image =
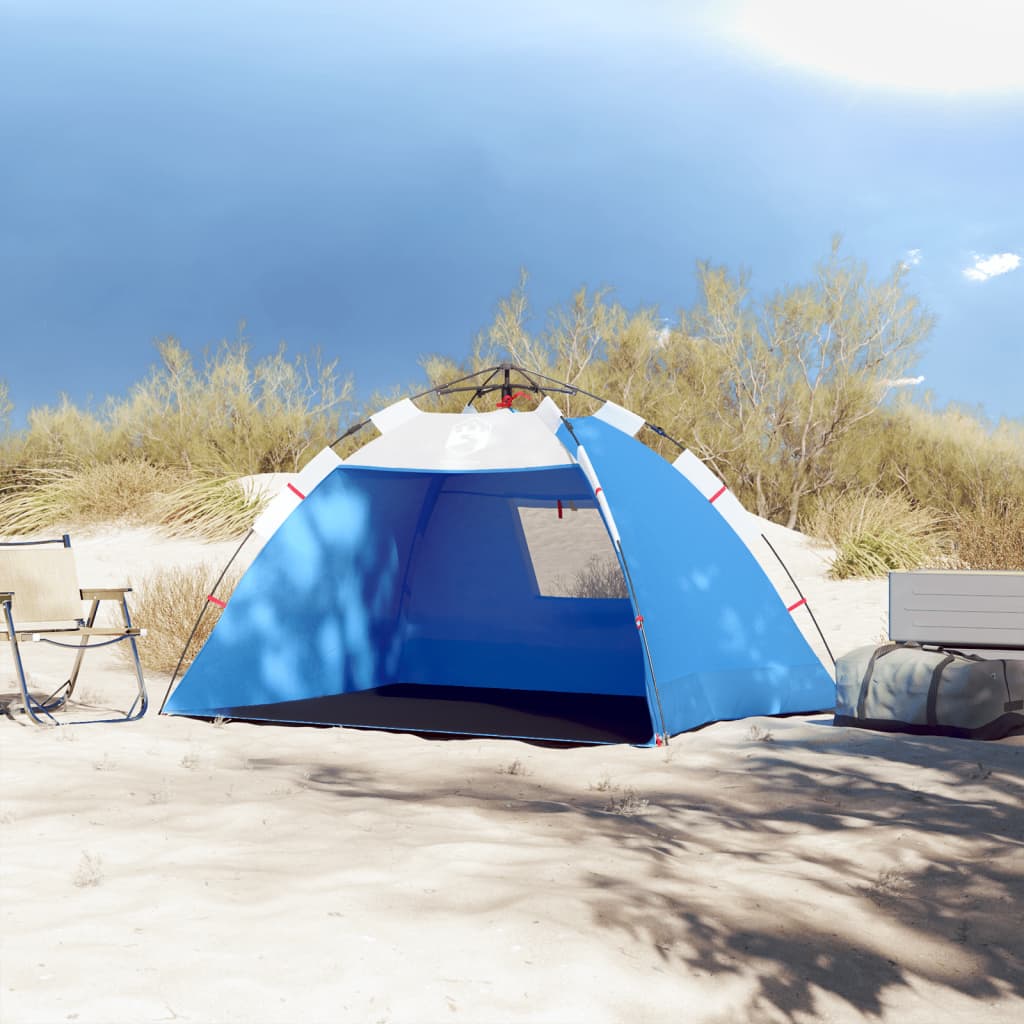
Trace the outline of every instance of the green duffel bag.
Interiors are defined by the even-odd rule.
[[[892,643],[881,647],[860,647],[839,658],[836,665],[837,700],[834,724],[882,730],[981,739],[997,739],[1024,728],[1024,659],[989,659],[952,650],[909,643]]]

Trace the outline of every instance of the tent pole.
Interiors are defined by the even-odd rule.
[[[807,610],[816,629],[834,666],[836,665],[836,660],[808,601],[782,558],[763,532],[761,536],[780,564],[793,585]]]
[[[158,715],[162,713],[181,668],[189,648],[209,605],[209,599],[203,603],[169,682],[159,709]],[[229,569],[245,545],[253,534],[254,530],[250,529],[221,572],[215,583],[210,589],[209,594],[213,595],[223,580]]]

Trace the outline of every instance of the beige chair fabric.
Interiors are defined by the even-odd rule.
[[[83,603],[80,594],[73,550],[69,547],[0,547],[0,591],[13,592],[12,613],[18,630],[41,624],[74,624],[83,617]]]

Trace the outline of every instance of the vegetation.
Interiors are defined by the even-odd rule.
[[[434,355],[422,363],[430,385],[506,360],[630,407],[665,433],[645,432],[644,439],[668,459],[676,456],[675,437],[708,463],[757,514],[826,539],[838,552],[835,574],[873,573],[919,564],[1024,570],[1024,420],[992,425],[962,409],[933,410],[905,399],[898,387],[932,328],[932,318],[906,290],[903,267],[876,281],[836,243],[807,279],[761,299],[752,292],[748,276],[705,264],[697,268],[698,298],[670,324],[654,309],[626,310],[603,291],[582,289],[535,328],[524,280],[500,305],[465,365]],[[126,398],[108,400],[98,411],[82,410],[64,398],[57,407],[31,410],[25,430],[11,431],[9,392],[0,381],[0,535],[24,534],[100,521],[149,522],[172,532],[221,537],[245,532],[260,507],[235,483],[240,476],[294,470],[340,433],[341,415],[351,410],[351,381],[339,378],[336,363],[277,354],[254,362],[243,337],[208,352],[199,366],[174,338],[159,343],[160,363]],[[556,396],[571,417],[594,411],[596,401],[579,393]],[[467,395],[421,398],[422,408],[457,411]],[[338,448],[343,456],[374,434],[370,428]],[[374,408],[422,386],[374,397]],[[516,407],[531,408],[540,399],[527,395]],[[596,575],[585,586],[607,587]]]
[[[81,410],[64,397],[57,407],[31,410],[25,431],[5,431],[0,448],[0,535],[14,535],[103,521],[160,523],[172,531],[215,537],[243,533],[259,510],[259,503],[248,499],[233,481],[249,474],[294,471],[337,436],[339,417],[351,395],[351,382],[338,380],[336,363],[300,357],[289,362],[282,347],[275,355],[253,362],[245,339],[220,344],[197,370],[188,352],[173,338],[159,343],[160,365],[124,399],[109,399],[98,412]],[[0,423],[11,411],[5,388],[0,388]]]
[[[160,569],[133,584],[131,611],[134,624],[147,630],[146,638],[138,643],[139,656],[146,670],[170,673],[176,668],[191,634],[200,610],[206,609],[182,663],[185,669],[204,644],[220,615],[220,609],[206,600],[223,567],[209,563]],[[230,573],[217,587],[216,596],[225,602],[231,597],[241,573]],[[127,658],[131,654],[119,646],[118,651]]]
[[[884,493],[851,491],[826,504],[822,504],[808,524],[808,532],[829,542],[838,551],[829,575],[836,579],[879,576],[891,571],[949,564],[950,540],[942,519],[929,509],[913,503],[901,492]]]

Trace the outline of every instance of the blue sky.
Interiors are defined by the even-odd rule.
[[[697,260],[748,268],[761,292],[804,279],[840,231],[847,251],[883,277],[899,260],[909,263],[908,286],[939,319],[918,369],[938,404],[955,400],[999,416],[1024,417],[1024,70],[1013,44],[1023,36],[1024,16],[1010,0],[925,4],[915,0],[843,2],[565,2],[552,11],[539,2],[346,3],[321,0],[149,3],[142,0],[0,0],[0,369],[20,412],[68,394],[79,403],[125,392],[155,360],[154,339],[173,334],[195,351],[235,333],[242,318],[256,351],[321,349],[354,374],[360,392],[416,380],[418,356],[435,351],[462,357],[526,267],[532,305],[541,314],[583,284],[608,287],[628,307],[656,305],[667,318],[692,301]]]

